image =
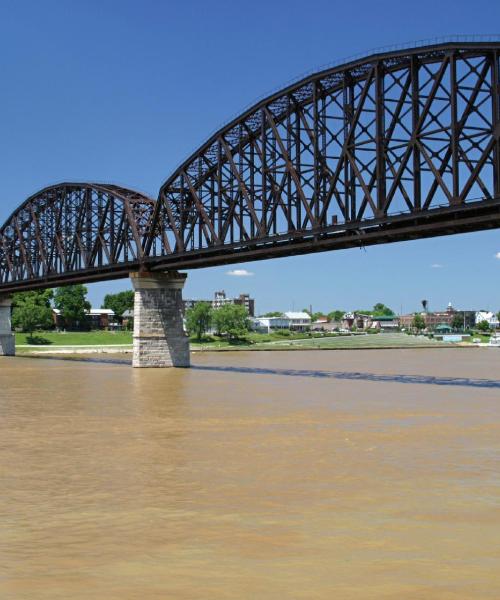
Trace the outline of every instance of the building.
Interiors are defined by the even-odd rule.
[[[216,291],[214,294],[214,298],[212,302],[212,306],[214,309],[218,309],[228,304],[232,304],[232,303],[231,299],[227,297],[225,291],[223,290],[221,291]]]
[[[349,331],[353,329],[362,330],[370,329],[372,326],[372,319],[371,315],[354,312],[348,312],[344,314],[341,324],[341,328]]]
[[[394,315],[390,316],[374,316],[372,319],[371,328],[377,329],[383,332],[389,332],[398,330],[400,326],[399,318]]]
[[[277,317],[258,317],[252,319],[252,328],[257,331],[265,333],[269,333],[273,330],[286,330],[290,329],[290,319],[284,316]]]
[[[480,322],[486,321],[491,329],[499,328],[500,323],[497,314],[490,311],[477,311],[475,314],[475,325],[479,325]]]
[[[311,317],[308,313],[304,312],[295,312],[287,312],[283,315],[289,320],[289,330],[297,332],[301,332],[310,330],[311,326]]]
[[[341,325],[339,321],[330,321],[325,317],[320,317],[319,319],[311,323],[311,330],[314,331],[330,332],[339,329]]]
[[[241,294],[236,298],[228,298],[224,290],[214,292],[214,300],[202,300],[184,299],[184,311],[194,307],[198,302],[206,302],[211,304],[212,308],[217,309],[229,304],[240,305],[245,306],[250,317],[254,317],[255,313],[255,300],[248,294]]]
[[[130,329],[133,327],[134,319],[134,310],[128,309],[122,315],[122,325],[124,329]]]
[[[434,330],[441,325],[446,325],[452,328],[454,324],[460,320],[460,329],[468,329],[474,327],[476,323],[476,311],[466,310],[456,310],[450,302],[447,307],[446,311],[428,312],[423,312],[419,313],[424,320],[426,330]],[[413,328],[413,321],[415,314],[409,314],[400,316],[400,324],[402,328],[409,329]]]
[[[120,326],[115,317],[114,311],[110,309],[100,308],[86,311],[86,316],[85,323],[79,323],[74,327],[77,329],[84,329],[103,330],[119,328]],[[66,327],[60,309],[52,308],[55,327],[59,329],[63,329]]]
[[[249,294],[240,294],[239,297],[234,299],[234,304],[239,305],[245,306],[249,315],[253,317],[255,313],[255,300],[251,298]]]

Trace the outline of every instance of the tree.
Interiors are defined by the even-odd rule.
[[[282,317],[283,315],[283,313],[279,311],[273,311],[266,313],[261,316],[266,317]]]
[[[226,335],[231,340],[241,339],[245,337],[249,329],[249,323],[248,314],[246,308],[240,305],[226,304],[213,312],[213,323],[219,335]]]
[[[206,302],[197,302],[194,306],[186,311],[186,321],[187,329],[190,335],[195,334],[197,340],[201,340],[203,336],[209,329],[211,325],[213,317],[213,310],[210,303]]]
[[[310,315],[313,322],[316,321],[317,321],[321,318],[325,318],[327,316],[320,312],[315,312]]]
[[[378,303],[374,305],[372,313],[373,316],[392,316],[394,315],[394,311],[383,303]]]
[[[421,302],[424,312],[427,312],[428,308],[428,300],[424,299]]]
[[[478,322],[477,326],[476,326],[479,331],[485,332],[489,331],[490,327],[488,321],[485,320]]]
[[[134,293],[131,289],[113,294],[107,294],[104,298],[104,302],[102,308],[111,309],[120,320],[121,321],[123,314],[128,310],[133,310],[134,306]]]
[[[27,332],[31,336],[36,329],[50,329],[53,325],[52,310],[50,302],[53,296],[52,290],[43,290],[17,293],[13,295],[13,305],[12,321],[14,328],[20,328],[23,332]]]
[[[311,321],[316,321],[320,318],[325,317],[327,316],[324,313],[320,311],[316,312],[311,312],[311,310],[307,308],[305,308],[301,311],[307,314],[311,317]]]
[[[71,285],[61,288],[57,288],[54,297],[54,303],[57,309],[61,310],[61,316],[64,322],[67,327],[75,327],[81,325],[86,320],[86,313],[91,307],[90,303],[86,300],[87,288],[80,284],[75,285]]]
[[[426,325],[425,320],[420,314],[415,314],[412,321],[412,327],[418,330],[419,331],[425,329]]]
[[[341,310],[336,310],[329,312],[327,316],[329,320],[330,321],[340,321],[342,320],[345,313],[345,311]]]
[[[464,326],[464,320],[463,316],[459,314],[455,314],[452,319],[451,326],[454,329],[462,329]]]

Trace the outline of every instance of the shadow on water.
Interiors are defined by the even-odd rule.
[[[52,354],[50,355],[38,354],[40,355],[29,354],[25,355],[17,353],[16,358],[21,358],[38,359],[56,361],[64,361],[79,362],[103,364],[128,365],[132,365],[132,358],[123,358],[100,357],[80,355],[74,355],[70,356],[66,355],[56,355]]]
[[[354,380],[376,382],[389,382],[410,384],[452,386],[461,386],[479,388],[500,389],[500,380],[442,377],[438,377],[422,375],[380,374],[353,372],[320,371],[312,370],[279,369],[252,367],[196,366],[191,367],[197,370],[259,375],[275,375],[295,377],[305,377],[325,379]]]
[[[379,374],[356,372],[286,369],[256,367],[224,366],[192,365],[191,369],[201,371],[223,372],[256,375],[274,375],[294,377],[305,377],[323,379],[354,380],[360,381],[381,382],[427,385],[472,387],[473,388],[500,389],[500,380],[442,377],[422,375]],[[18,357],[50,360],[95,363],[100,364],[131,365],[131,358],[70,356],[58,356],[30,355],[24,356],[20,354]]]

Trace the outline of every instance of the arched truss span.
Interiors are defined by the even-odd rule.
[[[150,228],[155,201],[137,192],[114,185],[86,183],[63,183],[43,189],[24,202],[7,220],[0,230],[0,290],[24,282],[23,289],[81,281],[87,281],[124,276],[130,269],[141,263],[144,257],[144,240]]]
[[[377,55],[319,72],[263,100],[216,133],[171,175],[161,188],[157,202],[133,191],[109,185],[67,183],[45,189],[26,201],[0,229],[0,292],[125,276],[129,271],[192,268],[500,227],[500,42],[448,43]]]
[[[156,209],[157,231],[167,235],[151,237],[147,247],[149,256],[165,256],[174,251],[184,266],[255,258],[390,241],[499,226],[498,202],[500,195],[499,43],[449,43],[374,56],[317,73],[259,103],[215,134],[162,185]]]

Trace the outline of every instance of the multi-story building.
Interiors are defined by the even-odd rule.
[[[284,314],[285,318],[289,320],[289,329],[292,331],[297,331],[301,332],[305,331],[310,330],[311,326],[311,317],[308,313],[304,312],[285,312]]]
[[[460,328],[467,329],[475,326],[476,320],[476,312],[469,310],[456,310],[450,302],[446,310],[447,311],[427,312],[423,312],[419,313],[424,320],[426,329],[433,330],[440,325],[447,325],[452,327],[453,323],[457,323],[460,318]],[[415,314],[408,314],[400,316],[400,326],[407,329],[412,327]]]
[[[211,304],[214,309],[218,309],[227,304],[232,304],[245,306],[250,317],[253,317],[255,313],[255,300],[248,294],[241,294],[236,298],[228,298],[224,290],[214,292],[214,300],[202,300],[184,299],[184,309],[186,310],[192,308],[197,302],[206,302]]]
[[[487,322],[490,328],[494,329],[499,328],[499,320],[497,314],[490,311],[477,311],[475,314],[475,324],[477,325],[485,320]]]
[[[251,298],[249,294],[240,294],[238,298],[233,299],[234,304],[245,306],[249,315],[253,317],[255,313],[255,299]]]
[[[220,291],[216,291],[214,294],[214,298],[212,301],[212,307],[215,309],[221,308],[222,306],[233,303],[231,299],[227,297],[225,292],[226,291],[222,290]]]

